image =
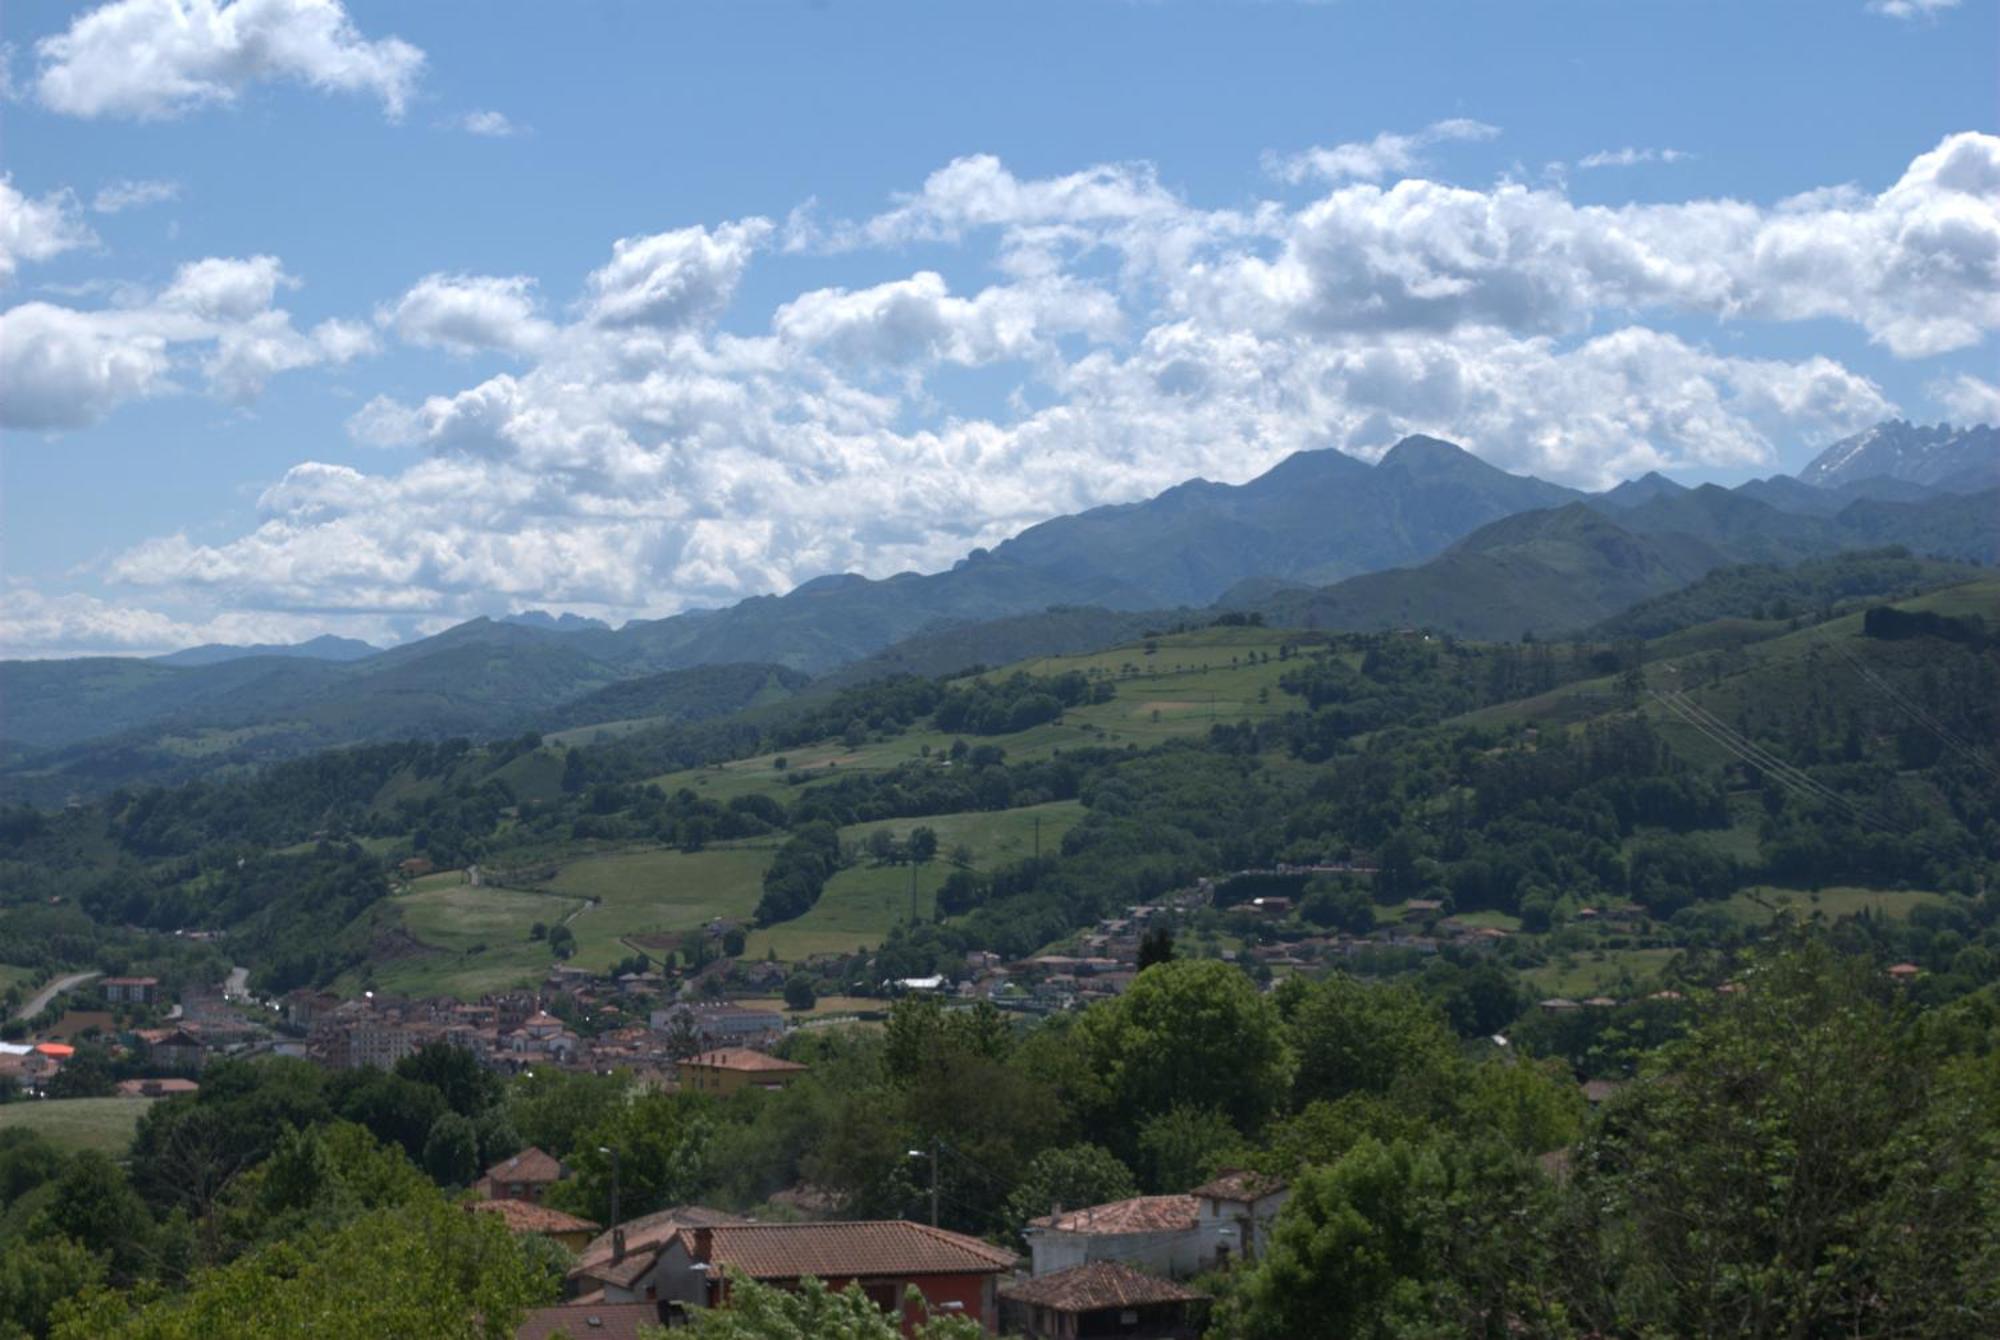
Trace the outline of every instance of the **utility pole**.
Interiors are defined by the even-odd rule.
[[[620,1163],[618,1151],[614,1148],[601,1146],[598,1151],[609,1156],[611,1165],[610,1210],[610,1226],[616,1243],[620,1220],[620,1192],[619,1179]]]
[[[932,1143],[931,1158],[930,1223],[934,1228],[939,1226],[940,1172],[941,1140],[935,1136]]]
[[[1036,814],[1033,818],[1033,855],[1038,861],[1040,853],[1039,831],[1040,827],[1040,816]]]

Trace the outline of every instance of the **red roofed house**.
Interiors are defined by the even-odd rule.
[[[195,1074],[201,1070],[206,1054],[202,1038],[184,1026],[137,1030],[134,1035],[145,1048],[148,1063],[155,1068],[178,1074]]]
[[[548,1187],[568,1176],[568,1169],[547,1153],[532,1146],[490,1168],[474,1185],[474,1191],[489,1200],[515,1200],[539,1204]]]
[[[933,1227],[901,1220],[736,1225],[684,1230],[660,1252],[662,1295],[685,1308],[727,1306],[730,1278],[739,1274],[765,1284],[789,1288],[810,1275],[837,1291],[854,1282],[885,1311],[902,1311],[902,1326],[907,1335],[922,1321],[925,1308],[903,1307],[904,1292],[914,1286],[932,1314],[968,1317],[992,1334],[998,1330],[998,1280],[1015,1266],[1014,1253],[974,1238]]]
[[[1905,961],[1894,965],[1887,969],[1888,976],[1893,980],[1899,983],[1905,983],[1916,980],[1922,970],[1916,965]]]
[[[807,1070],[806,1066],[784,1060],[747,1048],[722,1048],[701,1053],[680,1063],[681,1084],[684,1091],[728,1096],[749,1088],[777,1089],[784,1087]]]
[[[531,1201],[514,1199],[468,1201],[465,1206],[468,1211],[494,1214],[504,1222],[510,1231],[517,1234],[530,1233],[552,1239],[572,1252],[581,1251],[599,1230],[598,1224]]]
[[[745,1221],[728,1213],[689,1204],[630,1219],[599,1235],[583,1247],[566,1278],[565,1293],[572,1298],[594,1296],[614,1303],[656,1300],[662,1296],[658,1268],[661,1251],[685,1229],[739,1224]]]
[[[641,1335],[652,1336],[665,1324],[657,1305],[648,1303],[608,1303],[593,1301],[531,1310],[515,1332],[515,1340],[549,1340],[559,1336],[569,1340],[640,1340]]]
[[[1081,1340],[1085,1337],[1122,1337],[1126,1340],[1197,1340],[1207,1295],[1114,1262],[1099,1261],[1051,1274],[1000,1286],[1001,1310],[1009,1335],[1019,1334],[1034,1340]]]

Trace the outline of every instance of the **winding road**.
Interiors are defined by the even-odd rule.
[[[67,975],[54,980],[28,1001],[15,1014],[16,1019],[26,1020],[39,1014],[60,994],[99,977],[101,973],[93,971]]]

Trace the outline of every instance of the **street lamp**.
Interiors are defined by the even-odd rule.
[[[610,1210],[610,1228],[615,1236],[619,1223],[619,1155],[615,1149],[607,1146],[598,1146],[598,1152],[609,1156],[611,1167]]]
[[[939,1226],[940,1173],[939,1169],[942,1141],[934,1138],[928,1155],[931,1165],[930,1206],[930,1222],[932,1227]],[[912,1149],[906,1152],[910,1158],[926,1158],[926,1152],[920,1149]]]

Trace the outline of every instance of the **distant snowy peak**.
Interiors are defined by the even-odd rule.
[[[1974,490],[2000,484],[2000,431],[1989,425],[1958,427],[1948,424],[1924,426],[1893,419],[1831,445],[1798,474],[1803,482],[1823,488],[1837,488],[1869,478],[1885,478],[1957,491]]]

